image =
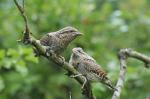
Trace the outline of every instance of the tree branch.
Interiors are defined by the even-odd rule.
[[[23,40],[20,41],[23,41],[24,44],[30,44],[35,47],[37,51],[38,51],[40,55],[46,57],[49,61],[53,61],[54,62],[67,71],[68,71],[69,74],[74,75],[80,74],[76,69],[67,62],[64,62],[64,61],[60,59],[55,57],[49,56],[46,55],[46,51],[45,47],[41,45],[39,40],[38,40],[32,36],[30,34],[29,28],[28,24],[27,17],[24,10],[24,0],[23,2],[23,6],[21,7],[16,0],[14,0],[15,3],[24,20],[25,24],[25,31],[23,35]],[[91,85],[88,83],[86,83],[86,84],[83,90],[82,91],[82,95],[83,93],[86,97],[87,96],[88,99],[95,99],[95,98],[92,92]],[[84,78],[81,76],[75,77],[75,79],[82,85],[84,82]]]
[[[22,4],[22,8],[16,0],[14,0],[14,2],[16,5],[20,13],[24,20],[25,24],[25,29],[23,33],[23,38],[20,40],[17,41],[22,42],[25,44],[28,44],[30,41],[30,32],[28,22],[27,17],[25,13],[24,4],[24,0],[23,0]]]
[[[123,86],[124,88],[125,77],[127,65],[126,64],[127,55],[125,54],[125,50],[124,49],[119,52],[120,66],[120,72],[118,80],[116,87],[117,91],[115,91],[112,97],[112,99],[119,99]]]
[[[150,57],[147,56],[133,50],[129,48],[130,49],[124,49],[120,50],[119,54],[120,66],[120,73],[116,86],[117,91],[115,91],[112,97],[112,99],[119,99],[120,97],[121,92],[123,87],[124,87],[125,77],[127,69],[127,63],[126,65],[127,59],[127,58],[132,57],[130,58],[135,58],[139,60],[144,62],[145,63],[145,67],[148,67],[146,68],[150,67],[149,63],[150,65]]]
[[[145,63],[145,67],[148,68],[150,67],[150,57],[147,56],[138,52],[131,50],[133,49],[128,49],[128,51],[126,51],[126,54],[130,57],[137,59]]]

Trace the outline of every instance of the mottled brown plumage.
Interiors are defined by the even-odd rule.
[[[108,79],[106,71],[99,65],[98,65],[94,59],[82,50],[82,48],[78,48],[80,47],[76,48],[73,48],[72,52],[73,52],[70,59],[69,63],[74,66],[77,70],[79,72],[84,76],[86,77],[88,81],[93,82],[101,82],[109,87],[109,88],[114,89],[115,89],[112,85],[112,84],[111,80]]]
[[[76,29],[70,26],[66,27],[62,29],[61,29],[58,31],[49,33],[42,37],[40,40],[41,45],[45,46],[48,53],[54,53],[59,55],[61,53],[66,49],[70,42],[74,40],[77,36],[81,35],[81,33]]]

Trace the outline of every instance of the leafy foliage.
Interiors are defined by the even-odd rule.
[[[39,38],[43,35],[49,32],[57,30],[61,28],[69,25],[73,26],[77,28],[84,33],[84,36],[75,40],[68,48],[64,54],[64,55],[68,61],[71,53],[71,49],[76,46],[81,46],[91,55],[107,70],[109,75],[115,84],[117,79],[119,70],[119,63],[117,59],[117,52],[122,48],[130,47],[139,51],[145,54],[149,55],[150,45],[150,41],[149,37],[150,33],[150,5],[148,0],[138,0],[138,2],[135,0],[119,0],[121,1],[113,0],[25,0],[25,6],[28,17],[33,35]],[[55,64],[49,61],[42,57],[38,58],[34,57],[34,55],[31,46],[23,46],[15,41],[20,38],[22,34],[21,33],[24,27],[24,23],[15,6],[12,0],[1,0],[0,3],[0,28],[1,26],[0,33],[0,99],[21,99],[19,98],[28,99],[68,99],[70,90],[74,99],[80,99],[84,98],[81,94],[80,89],[80,85],[74,80],[64,75],[65,71],[60,68]],[[134,99],[136,96],[136,99],[143,99],[150,95],[150,88],[148,87],[150,82],[149,76],[150,72],[148,69],[143,68],[142,64],[135,60],[129,60],[128,65],[128,70],[125,87],[122,93],[121,99]],[[112,92],[104,86],[100,84],[93,84],[93,90],[97,98],[108,99],[112,96]],[[17,0],[21,3],[21,0]]]

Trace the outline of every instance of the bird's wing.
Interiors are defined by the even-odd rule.
[[[85,59],[88,59],[86,60],[96,62],[94,58],[90,56],[86,53],[85,54]]]
[[[85,60],[90,61],[96,62],[95,59],[86,53],[85,52],[81,52],[83,53],[80,55],[80,58]]]
[[[83,62],[85,67],[84,68],[88,71],[93,73],[99,76],[101,79],[106,78],[107,74],[105,70],[99,65],[97,63],[93,61],[87,60],[89,61],[85,60]]]
[[[44,35],[40,40],[40,43],[45,46],[49,46],[52,45],[53,41],[52,43],[53,39],[52,41],[53,38],[52,35],[46,34],[48,35]]]

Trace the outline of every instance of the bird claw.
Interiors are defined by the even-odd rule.
[[[87,81],[86,77],[81,74],[78,74],[74,75],[70,75],[71,78],[76,78],[74,77],[82,76],[84,79],[84,81],[82,85],[81,90],[84,90],[85,85],[87,82]]]
[[[65,58],[61,56],[54,53],[52,56],[52,57],[55,61],[55,62],[63,65],[65,62]]]
[[[50,56],[54,57],[52,56],[56,56],[53,50],[52,51],[49,47],[45,46],[44,46],[46,50],[45,54],[47,54],[45,55],[49,57]]]
[[[65,58],[61,56],[54,53],[53,52],[51,56],[54,60],[55,58],[56,63],[64,64],[65,62]]]
[[[63,65],[65,61],[65,58],[59,55],[59,57],[58,55],[59,59],[62,63]]]
[[[84,90],[85,85],[87,82],[87,78],[84,76],[83,75],[84,81],[82,85],[81,90]]]
[[[70,75],[71,78],[76,78],[74,77],[82,76],[82,74],[76,74],[74,75]]]
[[[81,90],[84,90],[85,85],[82,85]]]
[[[75,75],[71,75],[68,77],[75,78]]]
[[[50,53],[46,52],[46,56],[51,56]]]
[[[53,53],[47,50],[46,49],[46,53],[45,53],[47,57],[48,55],[48,57],[53,55]]]

